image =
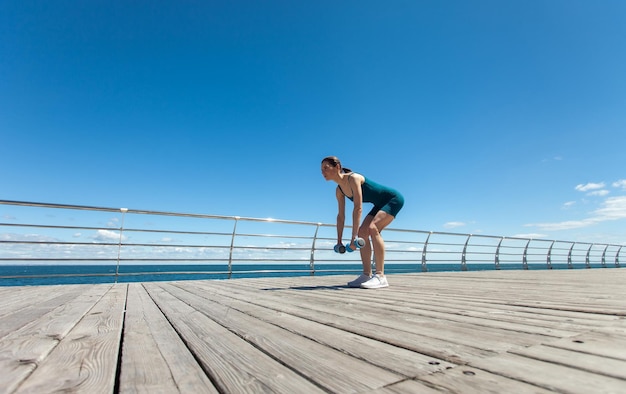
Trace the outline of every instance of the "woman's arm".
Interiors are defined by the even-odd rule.
[[[344,194],[340,190],[338,186],[336,189],[336,196],[338,203],[337,227],[337,244],[342,244],[342,237],[344,228],[345,218],[345,198]]]
[[[362,212],[363,200],[361,184],[362,184],[364,180],[362,176],[356,173],[349,178],[351,188],[353,195],[353,202],[354,204],[352,222],[352,235],[350,241],[352,241],[357,238],[361,220]]]

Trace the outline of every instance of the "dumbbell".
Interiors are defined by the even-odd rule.
[[[338,244],[334,246],[334,250],[337,254],[338,253],[342,254],[346,252],[346,248],[345,246],[341,244]]]
[[[355,238],[354,242],[356,246],[356,249],[352,249],[351,244],[352,246],[352,242],[348,243],[345,247],[346,251],[351,252],[359,248],[361,248],[365,246],[365,240],[362,238],[359,237]]]

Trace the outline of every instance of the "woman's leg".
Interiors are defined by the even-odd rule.
[[[369,276],[373,275],[372,274],[372,247],[370,242],[369,231],[369,227],[374,217],[370,215],[366,215],[359,229],[358,236],[365,240],[365,245],[359,249],[363,267],[363,273]]]
[[[367,215],[362,224],[359,230],[359,236],[365,240],[365,246],[360,249],[364,273],[371,273],[371,264],[372,246],[374,254],[376,266],[376,274],[384,277],[384,271],[385,249],[384,241],[381,235],[382,230],[388,226],[394,219],[393,216],[381,210],[375,216]]]

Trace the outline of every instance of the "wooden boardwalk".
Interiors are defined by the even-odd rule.
[[[107,285],[73,285],[0,288],[0,393],[41,393],[64,392],[104,393],[264,393],[446,393],[626,393],[626,270],[615,268],[588,270],[459,272],[389,275],[390,288],[375,290],[349,289],[342,285],[353,277],[339,276],[242,279],[215,281],[154,282]]]

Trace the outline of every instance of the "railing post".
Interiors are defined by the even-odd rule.
[[[609,246],[610,245],[606,245],[603,251],[601,259],[601,264],[602,268],[606,268],[606,261],[605,256],[606,258],[606,252]]]
[[[505,238],[506,237],[501,237],[501,238],[496,249],[495,258],[495,262],[494,260],[496,270],[500,270],[500,257],[499,259],[500,248],[502,243]]]
[[[551,258],[551,254],[553,246],[555,242],[554,240],[553,240],[549,248],[547,255],[547,267],[548,269],[552,269]]]
[[[622,247],[623,246],[620,246],[617,251],[615,257],[615,265],[618,269],[620,266],[619,259],[619,255],[621,251]]]
[[[577,242],[573,242],[568,253],[568,257],[567,261],[568,265],[568,269],[573,269],[572,259],[572,255],[573,249],[576,243]]]
[[[470,233],[465,243],[462,253],[461,270],[463,271],[467,271],[466,258],[466,252],[468,244],[472,236]]]
[[[586,254],[585,261],[585,265],[587,269],[591,268],[590,261],[590,254],[591,250],[594,245],[593,242],[588,249]]]
[[[314,255],[316,242],[319,229],[321,225],[321,223],[317,223],[317,225],[313,239],[312,244],[310,255],[310,264],[311,276],[315,276],[315,270]]]
[[[524,270],[528,270],[528,262],[527,258],[528,248],[532,240],[532,239],[533,238],[529,239],[524,249],[523,256],[523,268]]]
[[[120,229],[118,248],[118,249],[115,278],[115,283],[118,283],[119,271],[121,253],[121,249],[123,237],[123,231],[125,214],[127,213],[128,209],[126,208],[120,208],[122,215]]]
[[[236,234],[236,230],[238,221],[240,218],[239,216],[235,216],[235,221],[231,239],[230,252],[229,251],[228,270],[228,279],[231,279],[232,275],[232,264],[233,256],[234,242]]]
[[[422,272],[426,272],[428,271],[427,266],[427,258],[426,260],[427,248],[429,240],[429,239],[433,232],[431,230],[428,235],[423,247],[422,252],[421,268]]]
[[[376,256],[373,252],[372,254],[372,260],[370,261],[371,269],[373,273],[376,273]]]

